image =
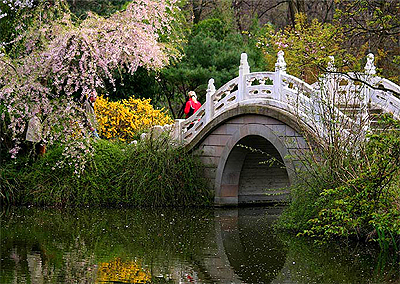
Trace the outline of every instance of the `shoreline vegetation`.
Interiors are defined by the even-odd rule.
[[[283,213],[278,222],[277,227],[294,233],[298,236],[304,236],[323,242],[329,242],[335,239],[377,242],[383,251],[393,249],[400,261],[400,121],[393,119],[391,115],[382,115],[377,122],[377,128],[366,135],[366,139],[352,144],[340,144],[343,139],[338,135],[332,137],[331,141],[336,141],[338,144],[332,143],[327,148],[321,147],[303,157],[303,163],[307,170],[299,175],[299,182],[291,187],[292,199],[289,206]]]
[[[93,140],[94,154],[88,161],[86,168],[81,174],[74,174],[74,164],[68,165],[59,168],[54,166],[62,154],[63,146],[57,146],[32,163],[27,159],[21,158],[7,164],[0,168],[0,181],[2,198],[4,203],[19,205],[56,206],[60,207],[89,205],[104,206],[206,206],[213,204],[213,196],[206,179],[201,175],[203,167],[198,157],[185,151],[182,147],[172,147],[167,137],[155,139],[146,139],[135,144],[129,144],[124,142],[100,139]]]

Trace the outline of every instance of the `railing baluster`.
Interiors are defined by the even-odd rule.
[[[205,112],[206,120],[206,124],[210,122],[214,117],[214,107],[215,109],[214,103],[213,96],[215,93],[214,79],[211,78],[208,83],[208,86],[206,95]]]
[[[239,71],[238,91],[238,97],[237,95],[238,102],[239,102],[245,99],[246,95],[246,83],[247,85],[246,79],[246,75],[250,73],[250,68],[247,61],[247,55],[246,53],[242,53],[240,62]]]
[[[279,51],[277,61],[275,65],[275,73],[274,80],[273,85],[274,83],[274,98],[280,101],[283,101],[283,94],[282,79],[281,75],[286,73],[286,63],[284,59],[284,53],[283,51]]]

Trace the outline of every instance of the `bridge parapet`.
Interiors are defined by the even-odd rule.
[[[185,120],[176,120],[175,125],[180,130],[175,131],[174,138],[180,141],[190,140],[208,123],[227,108],[230,104],[238,102],[238,89],[239,77],[236,77],[225,84],[217,91],[215,91],[214,80],[210,78],[206,96],[206,101],[197,112],[187,119]],[[188,126],[193,125],[193,128]]]
[[[256,97],[258,98],[279,99],[279,97],[276,97],[276,92],[274,92],[274,82],[275,76],[274,72],[253,72],[255,73],[250,73],[245,76],[245,80],[246,84],[243,99],[251,99]]]
[[[212,81],[209,82],[208,92],[210,100],[207,100],[206,103],[207,107],[211,110],[213,115],[208,118],[211,120],[222,111],[231,104],[238,102],[240,99],[238,96],[239,90],[238,92],[239,82],[239,76],[226,84],[220,88],[217,92],[213,91],[215,88]]]
[[[334,66],[334,60],[332,56],[327,69],[330,72],[322,76],[321,80],[315,82],[312,86],[320,96],[330,101],[340,108],[344,105],[352,107],[357,105],[360,110],[362,116],[368,116],[369,107],[378,107],[388,113],[392,113],[395,118],[400,119],[400,99],[393,94],[400,95],[400,87],[394,83],[386,79],[375,75],[374,56],[370,53],[367,57],[367,62],[364,68],[364,72],[356,72],[343,73],[337,72]]]
[[[340,117],[343,123],[350,125],[369,118],[368,111],[368,106],[377,105],[387,112],[393,113],[395,118],[400,118],[400,100],[394,96],[391,90],[399,95],[400,87],[389,80],[375,76],[375,67],[373,63],[373,55],[369,54],[364,73],[351,73],[343,74],[336,71],[332,57],[328,65],[328,73],[322,77],[320,81],[311,85],[298,78],[286,73],[286,64],[283,57],[283,52],[279,52],[274,72],[250,72],[250,68],[247,62],[247,54],[242,53],[239,69],[239,76],[231,80],[216,91],[213,78],[209,80],[205,103],[196,113],[187,119],[175,121],[174,138],[186,144],[193,140],[204,127],[217,117],[234,108],[245,105],[268,105],[282,110],[296,116],[312,130],[322,134],[327,131],[324,122],[321,118],[326,110],[326,105],[330,105],[336,116]],[[359,106],[359,121],[354,121],[353,117],[348,117],[339,107],[344,104]]]
[[[378,90],[374,89],[376,90],[372,90],[370,96],[371,102],[381,107],[387,111],[393,114],[395,118],[400,119],[400,99],[394,96],[392,91]],[[385,89],[394,91],[398,94],[400,94],[400,87],[392,82],[384,78],[378,77],[373,77],[371,80],[372,85],[379,88],[381,85]]]

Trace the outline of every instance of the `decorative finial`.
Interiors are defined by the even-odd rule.
[[[247,55],[246,53],[242,53],[241,56],[239,71],[239,73],[241,73],[243,75],[250,73],[250,68],[247,59]]]
[[[214,79],[212,78],[210,78],[208,82],[207,92],[214,93],[215,93],[216,90],[214,84]]]
[[[276,64],[275,65],[275,71],[285,71],[286,69],[286,63],[284,59],[284,52],[281,50],[280,50],[277,55],[278,55]]]
[[[241,56],[241,61],[240,59],[241,65],[248,63],[247,62],[247,53],[242,53]]]
[[[365,73],[369,75],[373,75],[376,74],[376,67],[374,65],[374,55],[371,53],[370,52],[367,56],[367,62],[364,69],[365,69]]]
[[[327,71],[330,72],[336,72],[336,70],[334,56],[330,56],[328,57],[329,59],[327,67]]]

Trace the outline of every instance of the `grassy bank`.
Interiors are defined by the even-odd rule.
[[[4,165],[0,169],[0,184],[3,203],[23,205],[70,206],[91,205],[114,206],[118,205],[135,206],[202,206],[212,204],[213,197],[207,183],[202,174],[202,165],[197,157],[185,152],[183,148],[172,148],[166,140],[148,140],[140,142],[136,145],[104,140],[94,141],[94,155],[89,161],[84,172],[80,175],[74,174],[75,168],[66,166],[62,168],[54,167],[62,154],[63,147],[56,147],[48,151],[45,156],[32,163],[22,158]]]

